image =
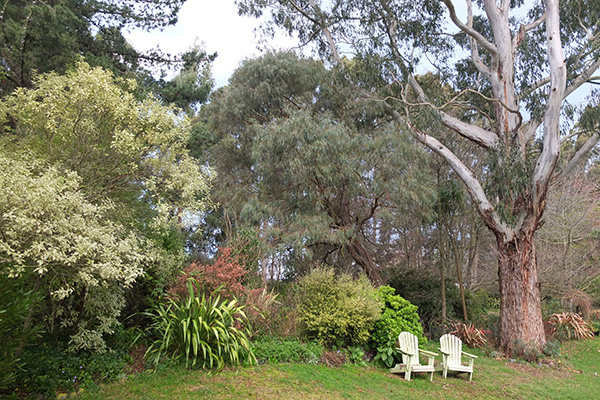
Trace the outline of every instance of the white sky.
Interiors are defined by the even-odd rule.
[[[134,46],[137,50],[144,51],[159,47],[162,51],[172,54],[179,54],[188,50],[196,43],[204,43],[205,50],[210,54],[217,52],[218,56],[212,65],[212,73],[217,87],[226,85],[230,76],[245,58],[253,58],[261,54],[261,49],[290,49],[297,46],[297,41],[281,34],[274,39],[266,43],[262,41],[259,33],[254,30],[260,26],[260,20],[253,18],[239,16],[233,0],[187,0],[178,14],[178,23],[163,30],[155,30],[151,32],[136,30],[125,32],[125,36]],[[464,21],[466,13],[463,2],[458,1],[457,6],[457,13]],[[575,97],[581,99],[590,91],[587,87],[579,90]]]
[[[209,55],[217,51],[218,55],[212,66],[212,71],[217,87],[226,85],[230,76],[244,59],[254,57],[261,54],[257,47],[272,49],[290,49],[297,43],[288,37],[280,36],[267,43],[260,43],[260,35],[253,30],[259,26],[260,21],[254,18],[238,16],[233,0],[187,0],[178,14],[178,23],[161,31],[157,30],[150,32],[135,30],[125,33],[126,37],[138,51],[145,51],[158,47],[166,53],[177,54],[187,51],[197,42],[203,43]]]

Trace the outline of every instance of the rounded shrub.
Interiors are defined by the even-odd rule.
[[[368,341],[370,333],[381,314],[381,302],[375,296],[376,290],[364,275],[355,280],[349,274],[342,274],[336,275],[332,269],[319,266],[300,280],[301,289],[298,309],[304,335],[309,339],[315,339],[325,345],[362,345]]]
[[[415,334],[418,338],[421,345],[427,343],[423,333],[423,328],[419,321],[418,308],[407,300],[400,296],[395,294],[395,289],[389,286],[382,286],[378,288],[376,295],[381,302],[383,309],[381,317],[375,324],[371,339],[373,345],[377,351],[376,359],[386,366],[390,367],[401,358],[396,349],[396,345],[400,332],[407,331]]]

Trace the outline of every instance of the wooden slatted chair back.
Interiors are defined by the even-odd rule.
[[[412,361],[412,365],[419,364],[418,357],[418,348],[419,350],[418,340],[417,336],[409,332],[404,331],[399,334],[399,344],[401,349],[414,356]],[[402,354],[402,360],[404,364],[408,364],[410,355]]]
[[[446,334],[440,337],[440,347],[442,351],[449,354],[447,360],[449,367],[457,366],[461,366],[462,341],[457,337],[450,334]]]

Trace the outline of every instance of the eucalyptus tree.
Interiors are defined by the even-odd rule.
[[[525,343],[539,349],[545,344],[538,279],[534,234],[541,224],[551,182],[557,177],[567,173],[587,156],[585,151],[598,142],[596,131],[561,171],[557,169],[561,140],[560,121],[564,103],[576,90],[592,80],[600,65],[600,3],[580,0],[550,0],[526,2],[522,0],[465,0],[466,14],[460,17],[453,0],[343,0],[324,1],[312,0],[238,0],[239,12],[258,16],[268,9],[273,13],[270,22],[296,34],[302,42],[316,41],[321,54],[334,64],[343,65],[342,50],[370,60],[384,86],[371,85],[356,93],[357,97],[378,102],[398,126],[410,129],[418,141],[448,162],[465,186],[480,216],[496,238],[498,254],[498,270],[501,299],[501,346],[508,352],[515,352],[517,343]],[[447,132],[442,127],[477,145],[489,154],[489,164],[482,175],[477,176],[459,154],[452,152],[439,138]],[[420,84],[414,75],[432,67],[438,67],[439,78],[453,83],[459,95],[449,98],[432,98],[428,88]],[[451,103],[464,108],[461,116],[446,111]],[[451,58],[455,50],[468,56],[456,62]]]
[[[235,219],[244,219],[260,226],[264,234],[283,247],[301,255],[311,254],[316,262],[334,263],[335,259],[358,266],[375,283],[382,283],[381,269],[374,250],[384,245],[378,233],[385,222],[382,213],[401,213],[403,205],[413,200],[426,202],[430,193],[417,165],[423,154],[417,150],[413,139],[404,132],[391,127],[381,106],[355,103],[341,80],[337,85],[336,71],[326,71],[321,62],[299,58],[291,53],[279,53],[248,61],[234,73],[229,86],[215,95],[208,109],[213,121],[216,143],[211,152],[212,164],[217,170],[221,195],[217,199]],[[358,63],[349,62],[348,69],[360,69]]]

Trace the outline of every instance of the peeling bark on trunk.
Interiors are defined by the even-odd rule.
[[[501,308],[500,317],[500,347],[509,354],[517,354],[528,348],[542,349],[546,342],[542,317],[537,268],[537,261],[532,231],[519,236],[514,240],[508,243],[498,242],[499,259],[498,266]]]

